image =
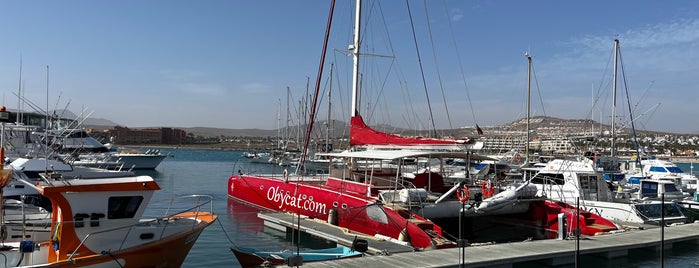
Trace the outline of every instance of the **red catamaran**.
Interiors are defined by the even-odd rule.
[[[348,161],[347,165],[330,171],[328,178],[311,180],[289,175],[256,176],[240,173],[228,178],[228,194],[230,198],[271,211],[286,211],[321,220],[357,232],[389,238],[422,249],[453,247],[457,244],[443,237],[442,228],[426,218],[418,215],[427,215],[425,206],[417,215],[411,207],[393,205],[386,201],[385,194],[396,196],[407,193],[407,204],[415,194],[419,197],[424,189],[431,190],[443,183],[440,176],[419,181],[415,180],[406,182],[400,173],[400,168],[371,165],[358,166],[355,161]],[[363,147],[366,151],[359,151],[325,154],[326,156],[353,159],[396,160],[400,157],[448,157],[463,158],[468,150],[478,149],[483,145],[467,138],[457,139],[441,139],[417,137],[405,137],[378,131],[366,125],[357,109],[360,45],[360,18],[361,0],[356,3],[354,42],[350,49],[354,59],[350,132],[350,144],[352,148]],[[540,227],[545,230],[555,226],[550,216],[565,212],[573,219],[572,209],[561,210],[554,205],[539,198],[529,211],[530,218],[540,220]],[[470,199],[468,195],[461,200],[449,203],[432,202],[432,208],[459,215],[463,202]],[[498,210],[513,206],[493,205],[504,200],[501,194],[482,204],[488,204]],[[444,193],[442,197],[450,197],[462,186],[456,185]],[[491,209],[481,205],[480,212]],[[528,210],[529,204],[525,203],[523,209]],[[449,189],[441,185],[442,190]],[[513,213],[506,209],[504,213]],[[513,191],[512,196],[518,197]]]
[[[285,174],[281,176],[258,176],[239,174],[231,176],[228,181],[228,195],[233,199],[272,211],[287,211],[322,220],[361,233],[386,237],[407,243],[416,248],[427,249],[453,247],[455,243],[442,237],[442,229],[431,221],[417,215],[408,209],[384,205],[377,194],[382,187],[396,189],[396,183],[379,184],[372,174],[362,173],[345,166],[342,172],[337,172],[322,180],[306,180]],[[356,112],[356,102],[358,87],[358,71],[361,1],[357,1],[355,22],[354,43],[351,50],[354,59],[351,137],[351,145],[359,145],[408,146],[419,145],[442,146],[462,146],[468,144],[469,140],[446,140],[411,138],[406,138],[373,130],[364,124],[361,118]]]

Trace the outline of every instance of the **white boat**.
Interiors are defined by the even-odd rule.
[[[674,163],[670,161],[658,159],[650,159],[646,160],[642,160],[641,163],[643,167],[641,174],[650,176],[651,179],[662,180],[668,180],[673,182],[677,185],[681,187],[682,190],[690,194],[692,194],[697,191],[698,183],[699,179],[694,175],[690,173],[686,173]]]
[[[200,233],[216,219],[211,206],[211,196],[189,196],[184,199],[169,201],[158,208],[165,209],[163,214],[147,208],[154,191],[160,188],[150,176],[134,176],[132,177],[108,178],[96,180],[64,179],[47,178],[45,182],[34,184],[26,182],[28,186],[33,187],[52,202],[53,206],[48,240],[37,236],[35,240],[19,239],[5,240],[4,245],[9,247],[2,252],[7,261],[0,263],[0,267],[81,267],[105,265],[130,266],[180,266]],[[152,213],[153,218],[141,218],[147,210]],[[167,211],[178,212],[169,215]]]
[[[188,253],[203,230],[218,218],[213,212],[212,197],[199,195],[184,196],[160,203],[150,202],[155,192],[161,188],[150,176],[109,177],[98,179],[83,179],[79,177],[64,177],[62,172],[51,169],[48,162],[44,162],[44,172],[38,174],[41,180],[30,180],[31,173],[21,169],[16,173],[0,164],[0,187],[5,187],[11,178],[34,190],[51,203],[51,215],[41,228],[48,229],[43,235],[29,236],[15,235],[13,230],[23,230],[30,226],[24,219],[20,222],[0,222],[3,232],[1,253],[3,257],[0,267],[176,267],[181,266]],[[0,120],[3,124],[9,117],[3,106],[0,110]],[[33,163],[21,157],[12,162]],[[4,145],[4,125],[0,137],[0,145]],[[0,159],[4,159],[4,146],[0,146]],[[19,210],[23,212],[24,204],[19,203]],[[9,230],[12,235],[5,237]]]
[[[157,149],[149,149],[144,152],[137,150],[121,150],[117,152],[109,153],[109,157],[105,160],[110,161],[115,161],[122,164],[124,168],[131,169],[155,169],[168,155],[162,153]]]
[[[135,174],[131,171],[121,171],[79,166],[73,166],[58,159],[34,158],[18,158],[8,164],[6,168],[14,171],[15,176],[30,182],[40,182],[46,174],[60,174],[62,179],[96,179],[134,176]],[[22,196],[35,196],[39,194],[34,187],[29,187],[17,180],[10,180],[3,189],[4,198],[18,199]]]
[[[612,191],[618,188],[605,180],[601,171],[595,168],[594,162],[587,158],[581,157],[581,159],[575,160],[554,159],[546,164],[529,182],[537,187],[537,195],[556,201],[562,201],[574,206],[578,206],[584,209],[621,224],[636,226],[644,224],[659,224],[662,218],[667,223],[685,223],[687,219],[674,202],[663,202],[655,200],[631,198],[628,194],[616,198]],[[661,214],[662,209],[666,210],[665,215]]]

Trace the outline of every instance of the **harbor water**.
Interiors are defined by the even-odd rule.
[[[136,172],[142,175],[150,175],[159,183],[161,190],[156,193],[153,200],[160,200],[175,196],[191,194],[206,194],[214,197],[214,212],[218,214],[219,220],[205,230],[201,235],[185,260],[182,267],[241,267],[229,247],[236,245],[268,250],[296,249],[299,239],[301,249],[334,247],[335,245],[320,238],[304,235],[300,237],[264,227],[262,220],[257,217],[258,209],[227,199],[227,180],[230,175],[239,170],[246,173],[281,173],[283,169],[278,166],[250,163],[242,155],[242,151],[195,149],[161,149],[161,153],[166,153],[172,156],[167,158],[154,170]],[[637,252],[630,252],[628,256],[609,260],[592,257],[581,258],[582,267],[661,267],[661,253],[649,250],[642,250]],[[683,245],[666,250],[663,264],[667,267],[699,267],[699,245]],[[550,267],[542,264],[529,263],[515,267]],[[679,166],[689,173],[689,167]],[[557,266],[558,267],[574,267],[573,265]]]

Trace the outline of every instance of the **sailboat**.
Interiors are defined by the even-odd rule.
[[[626,192],[618,191],[612,192],[612,188],[616,189],[619,185],[608,172],[614,169],[605,169],[600,166],[600,161],[581,156],[576,159],[555,159],[548,162],[527,182],[537,187],[537,195],[545,196],[551,200],[565,202],[621,224],[635,227],[639,227],[645,224],[658,225],[662,223],[668,224],[673,223],[685,223],[687,219],[677,204],[672,202],[663,202],[659,200],[632,200]],[[614,92],[616,96],[616,89],[617,69],[619,57],[619,39],[614,39]],[[612,158],[614,155],[615,125],[613,116],[612,125]],[[616,100],[614,100],[614,108],[616,108]]]
[[[343,169],[344,173],[336,173],[319,180],[304,180],[303,178],[285,173],[280,176],[257,176],[240,173],[232,176],[228,179],[228,194],[230,198],[258,207],[273,211],[288,211],[308,217],[326,221],[337,226],[365,234],[387,237],[393,241],[407,244],[418,249],[432,249],[454,247],[455,243],[443,237],[442,228],[431,221],[405,208],[388,206],[381,201],[377,194],[378,185],[371,183],[374,173],[359,178],[360,174],[354,173],[349,169]],[[412,144],[416,139],[401,139],[391,135],[385,135],[369,129],[364,125],[358,125],[362,120],[356,112],[356,92],[352,99],[352,117],[353,127],[350,135],[357,145],[356,138],[369,137],[374,141],[383,137],[384,143]],[[358,62],[360,54],[360,37],[361,1],[356,1],[354,42],[352,52],[354,60],[353,93],[358,91]],[[430,141],[436,144],[460,144],[453,142]]]

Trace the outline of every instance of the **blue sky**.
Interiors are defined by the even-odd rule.
[[[533,55],[532,114],[571,119],[591,118],[609,125],[611,118],[611,58],[614,38],[620,38],[624,79],[618,83],[617,115],[621,126],[627,126],[630,102],[637,129],[687,133],[699,133],[699,129],[699,1],[409,1],[412,24],[404,1],[366,1],[373,6],[364,10],[371,18],[365,33],[370,53],[393,56],[375,58],[363,75],[364,87],[379,89],[363,96],[361,112],[371,124],[389,124],[401,127],[430,128],[429,105],[436,128],[501,125],[526,116],[527,62],[523,52]],[[84,111],[92,117],[108,119],[128,127],[201,127],[274,129],[285,124],[286,110],[287,87],[291,92],[294,123],[308,82],[315,85],[330,1],[30,1],[0,1],[0,85],[4,105],[16,110],[20,59],[25,98],[44,108],[47,102],[47,69],[49,65],[48,109],[67,107],[77,113]],[[337,79],[333,81],[332,118],[348,121],[349,103],[347,57],[341,53],[351,43],[352,2],[338,0],[321,90],[328,90],[329,65],[333,62]],[[327,97],[319,105],[319,119],[327,117]]]

